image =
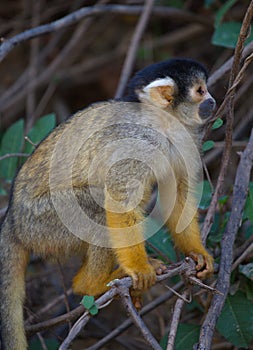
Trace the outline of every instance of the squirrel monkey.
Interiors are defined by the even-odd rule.
[[[203,246],[198,225],[197,208],[192,186],[196,181],[200,166],[197,160],[200,143],[200,129],[203,123],[199,114],[199,108],[207,103],[209,109],[216,104],[206,88],[207,74],[205,68],[196,61],[185,59],[171,59],[145,68],[137,73],[130,83],[128,95],[121,100],[97,103],[79,112],[53,130],[38,146],[21,168],[15,179],[8,209],[1,226],[0,239],[0,313],[2,350],[27,350],[23,319],[23,303],[25,296],[25,271],[31,251],[45,258],[61,259],[74,254],[82,254],[84,263],[72,282],[74,293],[98,296],[108,289],[107,285],[111,280],[131,275],[133,282],[133,289],[138,293],[152,286],[156,280],[156,272],[162,269],[159,262],[149,259],[145,250],[145,212],[154,187],[157,183],[165,218],[164,222],[168,227],[179,250],[196,261],[197,277],[204,278],[213,273],[213,259]]]

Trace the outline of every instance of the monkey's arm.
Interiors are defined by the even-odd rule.
[[[185,254],[193,258],[196,262],[197,277],[201,278],[205,278],[213,273],[213,258],[207,251],[203,245],[201,238],[195,201],[193,194],[188,193],[187,186],[183,181],[177,187],[176,201],[172,211],[166,223],[172,235],[176,247]]]
[[[132,277],[134,289],[141,290],[147,289],[155,283],[156,279],[156,275],[154,267],[150,264],[145,250],[142,223],[140,222],[144,219],[138,208],[131,211],[123,213],[119,213],[111,211],[106,212],[107,223],[113,248],[115,252],[119,264],[126,274]]]

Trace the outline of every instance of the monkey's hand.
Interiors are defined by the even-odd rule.
[[[159,259],[149,258],[149,262],[153,267],[154,268],[157,275],[162,275],[160,274],[166,273],[167,269],[166,265],[160,260]]]
[[[135,268],[131,269],[129,268],[125,269],[126,273],[132,278],[133,282],[133,288],[134,290],[143,291],[149,289],[156,281],[156,273],[154,268],[151,264],[147,263],[140,266],[137,265]]]
[[[197,278],[204,279],[208,277],[213,274],[214,269],[213,264],[213,258],[210,254],[206,253],[205,255],[203,254],[199,254],[192,252],[189,255],[196,263]]]
[[[129,274],[132,278],[133,282],[133,288],[132,288],[130,293],[131,295],[132,301],[136,309],[139,310],[142,308],[142,291],[151,287],[156,281],[156,275],[161,275],[167,269],[165,265],[161,261],[157,259],[149,258],[148,261],[149,263],[145,266],[144,270],[142,266],[142,271],[139,270],[138,272],[128,271],[128,276]]]

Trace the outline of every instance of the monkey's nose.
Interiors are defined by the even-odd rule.
[[[210,96],[210,97],[201,103],[199,107],[199,113],[200,117],[204,119],[209,118],[212,114],[216,106],[216,102],[214,98]]]

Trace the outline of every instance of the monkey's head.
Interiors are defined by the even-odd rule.
[[[131,80],[129,86],[128,94],[124,99],[125,101],[150,103],[173,114],[186,124],[190,124],[195,121],[201,125],[202,121],[200,117],[205,117],[210,116],[215,106],[215,101],[208,91],[206,83],[208,77],[206,69],[202,64],[190,59],[173,59],[158,63],[153,64],[139,71]]]

